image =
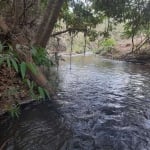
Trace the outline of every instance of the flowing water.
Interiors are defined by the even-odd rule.
[[[28,108],[28,107],[24,109],[20,118],[11,122],[4,119],[3,120],[0,126],[0,144],[7,150],[150,150],[150,69],[147,65],[135,64],[118,61],[104,59],[99,57],[89,56],[84,57],[82,56],[77,56],[72,58],[72,69],[70,70],[69,62],[67,61],[62,64],[59,69],[60,79],[60,93],[59,91],[56,104],[48,102]]]

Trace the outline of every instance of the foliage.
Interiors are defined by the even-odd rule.
[[[106,38],[110,38],[111,36],[111,31],[113,30],[113,26],[115,26],[118,24],[124,24],[124,29],[123,36],[128,38],[132,38],[132,42],[134,46],[134,40],[133,40],[136,35],[141,34],[146,37],[146,36],[150,36],[149,32],[150,28],[150,10],[149,12],[150,6],[150,1],[146,0],[130,1],[132,0],[116,0],[112,2],[108,0],[76,0],[78,1],[70,0],[66,0],[63,6],[61,14],[59,19],[62,19],[67,29],[71,28],[73,30],[69,30],[70,33],[78,34],[79,32],[83,32],[88,38],[91,42],[97,41],[97,40],[102,38],[100,37]],[[97,30],[95,30],[97,25],[99,25],[100,24],[105,24],[105,28],[101,32]],[[76,51],[80,53],[81,51],[82,53],[81,47],[84,47],[84,42],[82,46],[78,45],[73,47],[79,47]],[[110,50],[109,46],[105,46],[101,48],[104,50]],[[105,41],[107,45],[111,41]],[[110,47],[112,47],[111,44]]]
[[[35,99],[36,99],[36,95],[34,90],[35,86],[35,83],[34,82],[29,80],[30,79],[26,79],[25,81],[28,86],[29,90],[29,92],[32,98]]]
[[[0,51],[1,49],[0,58],[0,66],[5,63],[6,65],[7,63],[8,68],[13,69],[19,74],[21,75],[22,79],[23,82],[26,83],[29,89],[30,96],[35,99],[44,99],[48,97],[49,99],[49,94],[46,89],[43,88],[39,86],[34,82],[29,79],[27,75],[26,75],[28,70],[29,70],[35,74],[37,74],[37,72],[36,67],[34,63],[29,63],[23,62],[25,61],[20,62],[17,57],[13,52],[13,50],[12,48],[8,46],[6,47],[7,51],[4,50],[4,46],[1,42],[0,44]],[[19,105],[14,105],[14,104],[10,106],[9,105],[8,110],[10,114],[13,118],[16,117],[18,118],[20,114],[20,109]],[[41,61],[46,57],[48,56],[43,55],[44,51],[43,50],[40,54],[39,50],[34,56],[35,62],[40,65],[40,64],[44,65],[44,63],[47,65],[47,61],[43,62]],[[14,95],[15,90],[11,89],[6,93],[10,99],[12,98],[11,95]],[[39,57],[41,56],[42,58]]]
[[[39,97],[38,98],[39,100],[44,99],[47,97],[49,98],[50,97],[47,90],[39,86],[38,89]]]
[[[54,63],[48,56],[48,55],[47,51],[43,48],[38,48],[32,47],[31,50],[34,62],[35,62],[35,64],[39,66],[42,65],[49,67],[50,67],[55,64]]]
[[[82,32],[88,36],[90,36],[92,40],[95,37],[96,33],[93,29],[95,28],[97,24],[102,23],[104,18],[105,18],[104,14],[100,12],[101,13],[95,13],[95,12],[91,6],[91,5],[88,0],[85,2],[80,0],[76,1],[70,0],[69,3],[65,2],[63,7],[62,10],[60,17],[66,25],[66,29],[73,29],[68,31],[71,33],[75,33]]]
[[[0,65],[4,63],[6,63],[9,68],[11,68],[15,69],[16,72],[20,74],[21,74],[22,79],[24,79],[26,75],[27,68],[32,72],[35,74],[37,73],[37,71],[35,65],[32,63],[25,63],[24,61],[20,63],[16,56],[10,51],[8,51],[7,54],[4,54],[0,55]]]
[[[131,35],[135,34],[134,35],[143,28],[149,28],[150,18],[150,10],[149,12],[150,6],[150,1],[144,0],[133,1],[129,0],[125,0],[119,1],[121,0],[115,0],[112,4],[110,1],[110,3],[106,0],[94,0],[92,4],[94,9],[98,12],[100,11],[104,12],[104,14],[108,17],[113,18],[114,22],[118,23],[119,22],[123,22],[129,26],[125,29],[129,28],[128,29],[130,28],[130,35],[133,34]]]
[[[140,32],[142,32],[145,34],[144,30],[149,30],[150,18],[150,1],[146,0],[130,1],[132,0],[116,0],[112,2],[107,0],[80,0],[76,1],[72,0],[69,0],[69,3],[65,2],[63,7],[62,10],[61,17],[66,24],[66,28],[76,28],[78,29],[72,32],[87,32],[87,36],[89,36],[91,41],[95,40],[99,34],[99,32],[95,32],[93,29],[99,24],[104,23],[105,20],[108,20],[108,23],[106,24],[106,28],[104,32],[102,32],[100,36],[109,37],[109,33],[112,29],[112,24],[124,23],[125,25],[125,30],[124,34],[128,37],[133,37]],[[86,29],[84,30],[78,30],[80,29]]]
[[[9,113],[12,118],[19,118],[19,117],[21,113],[19,104],[14,104],[10,106],[7,107],[9,108],[7,108]]]
[[[100,42],[100,46],[102,46],[104,48],[113,48],[111,47],[115,46],[116,42],[114,39],[110,38],[107,38],[105,39]]]
[[[99,54],[100,53],[102,55],[104,55],[108,53],[112,52],[114,45],[115,47],[116,41],[114,39],[110,38],[106,38],[104,39],[100,42],[99,43],[99,49],[95,50],[95,53]]]
[[[25,78],[26,72],[26,63],[25,62],[21,62],[20,65],[20,72],[23,80]]]
[[[90,32],[89,30],[87,34],[89,38],[89,40],[92,41],[90,42],[95,41],[99,34],[98,34],[96,30],[90,30]]]
[[[50,98],[50,96],[46,89],[43,88],[39,86],[38,87],[36,83],[28,79],[25,80],[25,81],[27,84],[28,85],[30,94],[33,99],[38,99],[39,100],[47,98],[47,97]],[[36,91],[38,92],[35,92]]]
[[[18,59],[15,57],[14,57],[13,53],[10,52],[9,54],[4,54],[0,55],[0,65],[1,65],[5,62],[6,62],[8,67],[11,68],[12,66],[13,70],[14,68],[17,73],[19,71],[18,64]]]

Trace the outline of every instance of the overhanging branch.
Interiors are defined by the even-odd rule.
[[[76,32],[74,31],[83,32],[87,32],[87,29],[81,28],[83,29],[79,28],[68,28],[68,29],[54,33],[50,36],[53,37],[54,37],[58,35],[63,34],[67,32],[74,32],[72,31]]]

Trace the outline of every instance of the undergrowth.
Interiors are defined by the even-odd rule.
[[[48,92],[45,88],[39,86],[32,80],[31,79],[28,74],[28,70],[30,70],[33,74],[37,74],[36,65],[39,66],[45,66],[48,68],[52,67],[54,64],[54,63],[48,56],[45,49],[40,48],[36,48],[32,47],[31,50],[33,59],[35,63],[28,63],[20,60],[14,52],[12,47],[9,45],[5,46],[4,44],[0,43],[0,68],[1,70],[1,66],[5,64],[10,71],[10,72],[13,70],[19,75],[22,81],[22,83],[26,84],[27,87],[31,98],[34,99],[40,100],[48,98],[50,98],[50,96]],[[7,110],[8,110],[10,114],[13,118],[16,117],[18,118],[20,114],[20,107],[18,103],[16,105],[17,100],[12,100],[16,103],[14,103],[10,106],[8,106]],[[13,97],[8,95],[15,95],[14,91],[10,91],[12,92],[12,94],[8,94],[8,93],[4,91],[10,101]],[[5,90],[8,91],[10,90]]]

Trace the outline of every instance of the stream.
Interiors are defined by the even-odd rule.
[[[72,65],[70,70],[69,58],[66,58],[66,61],[61,64],[58,71],[60,83],[59,86],[60,90],[56,102],[52,103],[45,100],[42,104],[25,107],[22,111],[21,117],[17,120],[9,121],[4,117],[3,121],[0,122],[0,145],[4,145],[4,149],[9,150],[150,150],[150,71],[148,66],[140,64],[134,64],[125,62],[105,59],[98,56],[88,55],[90,56],[76,56],[72,58]]]

